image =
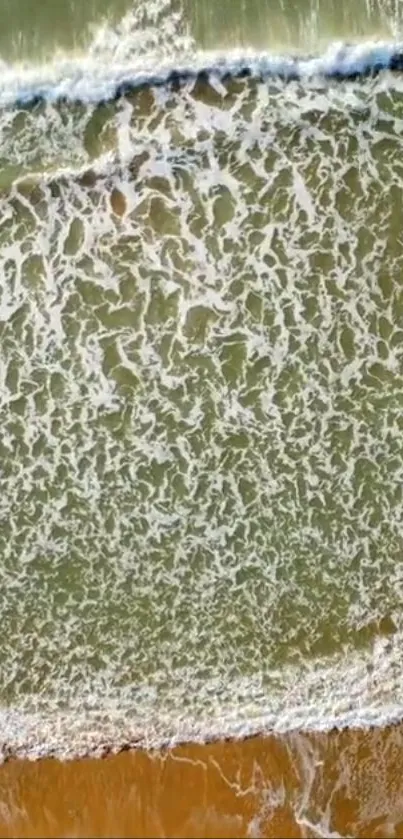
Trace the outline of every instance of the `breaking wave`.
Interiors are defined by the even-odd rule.
[[[0,83],[0,107],[27,106],[42,102],[66,101],[93,104],[117,99],[128,93],[150,87],[178,86],[199,81],[208,81],[211,85],[223,83],[231,79],[250,77],[257,80],[277,78],[287,81],[308,81],[313,79],[336,80],[346,80],[378,74],[383,71],[399,72],[403,71],[403,44],[379,42],[369,42],[355,45],[340,43],[333,44],[321,55],[308,57],[280,55],[269,52],[257,52],[253,50],[229,51],[224,53],[210,52],[199,52],[182,63],[177,57],[166,61],[141,57],[134,61],[117,61],[112,64],[106,64],[95,57],[62,59],[44,66],[19,66],[3,64]]]

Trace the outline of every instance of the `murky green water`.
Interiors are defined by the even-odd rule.
[[[175,15],[180,15],[181,27],[188,31],[195,43],[207,49],[238,45],[255,46],[263,49],[276,47],[315,52],[330,40],[341,39],[352,41],[364,38],[399,37],[402,31],[402,8],[398,0],[339,0],[222,0],[218,3],[213,0],[175,0],[158,2],[141,0],[88,0],[84,3],[77,0],[0,0],[3,24],[0,36],[0,54],[4,60],[25,60],[36,61],[52,58],[57,50],[82,51],[89,47],[100,26],[116,27],[125,15],[131,15],[135,25],[125,32],[128,46],[128,35],[132,45],[137,32],[141,42],[141,32],[148,29],[156,13],[158,21],[164,16],[163,29],[166,37]],[[163,32],[158,26],[152,34],[155,42]],[[177,33],[178,27],[174,25],[173,30]]]
[[[0,685],[7,739],[14,745],[60,743],[80,735],[84,742],[141,736],[152,726],[159,734],[228,731],[260,724],[291,725],[375,717],[401,707],[399,634],[402,591],[402,434],[403,430],[402,161],[403,80],[386,72],[377,78],[340,83],[229,81],[224,88],[201,82],[183,89],[134,92],[116,103],[88,105],[67,103],[3,108],[0,115],[0,612]],[[38,0],[4,6],[0,49],[6,60],[49,61],[56,49],[90,55],[102,67],[152,54],[176,61],[198,49],[244,45],[310,52],[337,36],[350,40],[397,36],[401,9],[390,4],[273,3],[128,3],[54,4]]]

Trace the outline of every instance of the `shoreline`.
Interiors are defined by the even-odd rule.
[[[256,729],[249,732],[236,734],[216,734],[201,736],[161,740],[158,744],[146,746],[146,738],[142,737],[135,741],[125,742],[118,745],[106,744],[95,745],[84,752],[76,754],[69,752],[62,755],[55,750],[40,754],[24,754],[23,749],[14,751],[5,744],[0,744],[0,769],[12,762],[21,762],[36,763],[49,760],[64,763],[103,760],[130,752],[141,752],[149,755],[160,754],[164,755],[180,748],[193,747],[208,747],[217,744],[229,744],[244,743],[254,740],[278,739],[296,736],[333,737],[349,731],[353,735],[369,734],[382,730],[403,729],[403,715],[395,718],[386,719],[385,722],[344,725],[333,724],[328,727],[291,727],[285,730],[273,727]]]

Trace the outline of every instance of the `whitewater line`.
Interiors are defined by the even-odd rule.
[[[146,88],[160,87],[175,88],[198,81],[214,83],[249,77],[258,80],[280,79],[286,81],[301,81],[319,78],[330,80],[350,80],[377,74],[386,70],[397,72],[403,71],[403,44],[379,42],[367,42],[355,45],[333,44],[323,54],[316,57],[283,56],[268,52],[242,51],[222,53],[199,53],[187,63],[174,62],[164,65],[155,61],[112,64],[103,63],[100,59],[84,58],[67,59],[41,66],[0,65],[0,107],[31,106],[41,102],[55,102],[66,101],[86,104],[112,101],[130,93]]]

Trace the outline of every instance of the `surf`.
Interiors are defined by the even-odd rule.
[[[377,75],[382,72],[401,73],[403,69],[403,44],[383,42],[368,42],[359,44],[333,43],[321,55],[313,56],[283,55],[268,51],[240,50],[221,52],[197,52],[191,61],[171,60],[165,63],[145,57],[132,61],[109,64],[90,57],[63,58],[42,66],[24,65],[20,66],[3,64],[0,85],[0,108],[13,108],[33,106],[39,103],[53,103],[68,102],[94,105],[116,100],[146,88],[178,89],[184,86],[204,82],[217,87],[233,80],[248,78],[258,81],[278,79],[288,82],[309,82],[314,80],[335,81],[346,81]]]

